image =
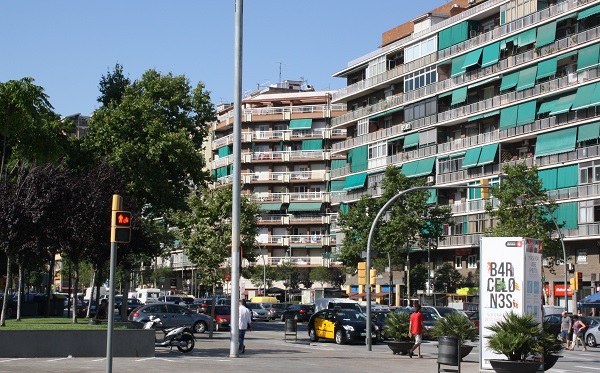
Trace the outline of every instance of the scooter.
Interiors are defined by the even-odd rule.
[[[180,352],[187,353],[192,351],[195,345],[195,339],[192,331],[188,326],[184,326],[169,328],[164,328],[161,319],[155,316],[150,316],[150,320],[144,323],[144,329],[158,329],[163,330],[164,336],[162,341],[155,340],[155,347],[168,347],[172,350],[175,345]]]

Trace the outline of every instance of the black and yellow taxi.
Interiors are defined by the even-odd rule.
[[[337,344],[341,344],[364,340],[366,336],[366,326],[367,319],[365,314],[356,310],[348,309],[324,309],[313,314],[308,323],[308,331],[309,337],[312,342],[316,342],[320,339],[325,339],[334,340]],[[371,333],[372,343],[376,343],[379,339],[379,327],[372,322]]]

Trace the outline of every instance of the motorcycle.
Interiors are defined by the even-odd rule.
[[[150,320],[144,323],[144,329],[158,329],[163,330],[164,336],[162,341],[155,340],[155,347],[168,347],[172,350],[175,345],[180,352],[187,353],[192,351],[195,345],[195,339],[192,330],[186,326],[182,326],[170,328],[164,328],[161,319],[154,316],[150,316]]]

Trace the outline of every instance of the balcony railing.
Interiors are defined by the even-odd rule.
[[[253,116],[270,115],[283,115],[287,113],[292,114],[321,113],[324,118],[330,115],[329,113],[335,111],[346,111],[346,104],[324,104],[322,105],[310,105],[294,106],[272,107],[248,108],[242,108],[242,117],[249,115]],[[217,117],[218,122],[222,122],[228,119],[233,118],[234,114],[233,110]]]

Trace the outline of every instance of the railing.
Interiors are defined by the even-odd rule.
[[[295,114],[316,113],[328,113],[331,111],[346,111],[346,104],[325,104],[321,105],[312,105],[294,106],[272,107],[250,108],[242,108],[242,116],[249,115],[255,116],[264,115],[282,115],[285,113]],[[234,117],[234,113],[233,109],[224,114],[217,117],[218,123]]]
[[[273,266],[277,266],[281,265],[285,263],[289,263],[297,266],[308,265],[312,265],[325,266],[325,259],[321,256],[292,256],[278,257],[272,256],[266,258],[267,265]],[[261,257],[251,264],[257,265],[261,265],[264,263]]]

